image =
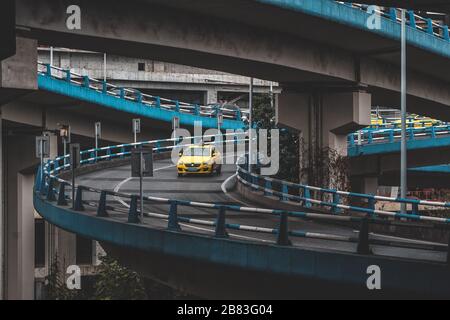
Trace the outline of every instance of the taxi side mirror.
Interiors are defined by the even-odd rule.
[[[179,152],[179,157],[182,157],[183,156],[183,152]]]

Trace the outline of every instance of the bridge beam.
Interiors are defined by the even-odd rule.
[[[320,91],[303,93],[284,91],[278,98],[276,106],[276,118],[279,125],[300,131],[300,152],[302,172],[309,172],[306,176],[301,177],[302,182],[314,185],[321,185],[326,163],[337,160],[338,158],[347,156],[347,134],[355,131],[370,124],[371,100],[371,95],[367,93],[358,91],[354,92],[332,92]],[[329,172],[329,178],[335,175]]]

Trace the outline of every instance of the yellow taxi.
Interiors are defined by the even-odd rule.
[[[184,148],[180,154],[180,158],[177,164],[177,169],[179,177],[185,174],[207,174],[211,175],[215,173],[219,175],[221,174],[222,165],[220,159],[221,161],[221,154],[214,146],[210,145],[195,145]]]

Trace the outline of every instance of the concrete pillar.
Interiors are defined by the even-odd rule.
[[[11,135],[7,137],[5,147],[5,172],[6,188],[5,192],[6,196],[6,244],[6,265],[7,287],[6,295],[8,299],[33,299],[34,295],[34,287],[33,283],[34,275],[34,211],[32,199],[32,192],[34,176],[34,166],[38,161],[35,157],[34,151],[35,145],[35,140],[34,136]]]
[[[215,89],[208,89],[205,93],[205,100],[206,104],[210,104],[217,103],[218,101],[218,91]]]
[[[330,172],[326,163],[331,162],[331,158],[339,156],[345,157],[347,153],[347,135],[370,124],[371,95],[364,92],[310,92],[304,93],[284,91],[278,96],[276,104],[276,118],[279,125],[292,128],[300,131],[301,144],[300,148],[302,173],[301,182],[313,185],[323,185],[325,180],[327,185],[336,174]]]
[[[33,199],[33,192],[34,174],[30,173],[18,173],[18,212],[19,226],[18,248],[19,252],[18,267],[18,285],[17,287],[19,299],[32,300],[34,299],[34,291],[35,247],[35,229]]]
[[[37,40],[16,37],[16,54],[0,62],[0,105],[8,102],[19,96],[27,93],[31,90],[37,90],[37,79],[36,75],[37,67]]]

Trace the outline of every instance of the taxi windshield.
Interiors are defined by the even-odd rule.
[[[193,148],[186,148],[183,153],[183,156],[201,156],[206,157],[210,156],[211,150],[210,148],[195,147]]]

